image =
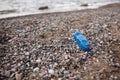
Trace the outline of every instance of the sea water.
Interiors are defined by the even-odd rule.
[[[78,10],[90,8],[98,8],[100,6],[112,3],[116,3],[120,2],[120,0],[0,0],[0,18],[4,18],[8,17],[19,16],[32,14],[45,13],[58,12],[62,12],[69,11]],[[40,9],[38,8],[44,6],[48,6],[49,8],[45,10],[38,10]],[[79,6],[82,4],[86,4],[90,5],[86,7],[84,6]]]

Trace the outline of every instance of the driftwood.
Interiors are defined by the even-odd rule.
[[[40,9],[38,10],[44,10],[50,8],[47,6],[43,6],[38,8]]]
[[[87,7],[88,5],[86,2],[85,4],[81,4],[81,6]]]

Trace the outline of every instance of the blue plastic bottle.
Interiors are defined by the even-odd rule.
[[[81,49],[85,51],[90,51],[90,43],[89,42],[84,35],[80,32],[75,32],[73,36],[76,42]]]

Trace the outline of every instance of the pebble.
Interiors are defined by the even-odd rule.
[[[112,54],[114,52],[110,50],[109,52]]]
[[[1,45],[0,43],[0,47],[5,45],[5,53],[3,49],[3,51],[1,55],[0,53],[1,63],[0,67],[2,68],[0,71],[3,75],[9,76],[15,78],[18,80],[22,79],[23,80],[27,80],[29,74],[33,74],[35,76],[32,78],[36,78],[36,76],[38,76],[43,79],[43,78],[47,80],[52,78],[55,77],[55,80],[62,80],[62,78],[66,80],[67,76],[70,80],[78,80],[80,79],[75,79],[78,75],[82,78],[86,77],[88,79],[92,76],[97,78],[99,80],[99,75],[98,71],[109,63],[112,68],[117,70],[120,66],[118,59],[119,61],[119,56],[117,56],[119,52],[119,49],[117,49],[119,43],[119,39],[116,39],[113,34],[117,32],[117,27],[114,31],[114,26],[113,22],[118,18],[119,14],[113,15],[115,16],[109,20],[111,21],[107,21],[103,22],[109,17],[109,12],[111,10],[104,9],[104,11],[108,11],[107,13],[97,10],[92,10],[92,13],[88,11],[78,12],[61,13],[57,14],[51,14],[39,15],[39,19],[38,17],[29,16],[31,17],[25,17],[25,19],[18,18],[6,21],[6,19],[0,20],[0,25],[1,25],[6,29],[5,31],[10,31],[11,29],[10,34],[12,34],[16,37],[15,39],[11,39],[11,42]],[[76,30],[81,32],[89,39],[93,49],[91,50],[92,56],[89,55],[89,53],[83,52],[76,44],[73,39],[72,35]],[[109,54],[113,57],[115,55],[115,60],[110,60]],[[45,34],[43,39],[39,38],[41,34]],[[23,76],[21,76],[21,72],[25,72]],[[29,28],[29,30],[25,29],[24,26]],[[21,71],[17,73],[16,73],[19,68]],[[110,70],[105,68],[106,72]],[[86,75],[84,74],[88,74],[88,76],[83,76],[81,75]],[[102,71],[100,71],[104,73],[102,74],[108,74]],[[16,31],[18,30],[25,30],[23,31]],[[110,54],[108,53],[115,53],[117,54]],[[116,23],[116,27],[119,24],[117,23]],[[38,80],[36,79],[30,79],[33,80]],[[119,11],[115,9],[114,11]],[[107,18],[104,18],[104,14],[105,16]],[[71,22],[75,24],[73,24],[69,23]],[[113,74],[111,73],[111,75],[115,75]],[[8,29],[6,28],[11,27]],[[8,33],[7,35],[9,35],[9,32]],[[112,14],[115,12],[111,13]],[[53,17],[50,16],[52,15]],[[118,21],[119,23],[119,18]],[[111,69],[109,66],[108,67]],[[90,71],[90,76],[89,74]],[[14,80],[16,79],[11,79]]]
[[[26,65],[29,66],[30,66],[29,62],[27,62]]]
[[[12,68],[11,71],[15,72],[16,70],[16,68]]]
[[[22,74],[21,73],[17,73],[17,71],[15,75],[16,79],[17,80],[22,80]]]
[[[55,62],[53,66],[53,68],[57,67],[58,63]]]
[[[41,77],[45,75],[47,73],[44,72],[42,72],[38,74],[41,76]]]
[[[36,60],[37,63],[40,63],[41,61],[40,57],[39,59]]]
[[[101,27],[106,28],[107,28],[107,26],[109,25],[105,24]]]
[[[65,59],[68,59],[69,58],[68,55],[65,55]]]
[[[62,69],[62,71],[66,69],[63,67],[62,67],[61,71]]]
[[[66,70],[65,69],[63,73],[65,74],[67,74],[70,73]]]
[[[17,56],[18,54],[19,53],[14,53],[14,56]]]
[[[58,80],[62,80],[62,78],[58,78]]]
[[[33,72],[39,72],[39,68],[37,67],[33,69]]]
[[[102,42],[104,41],[100,41],[100,44],[104,43]]]
[[[5,71],[5,75],[8,77],[10,77],[10,71]]]
[[[42,46],[40,45],[36,46],[39,48]]]
[[[53,69],[49,69],[48,72],[49,74],[54,75],[55,71]]]
[[[19,62],[17,66],[21,66],[21,62],[20,64]]]
[[[28,52],[26,52],[25,55],[28,56],[31,54]]]
[[[13,78],[15,74],[16,73],[12,73],[10,76],[10,78]]]
[[[57,64],[59,63],[54,63],[55,66],[59,65]]]

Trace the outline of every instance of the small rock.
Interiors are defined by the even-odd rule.
[[[10,78],[13,78],[15,75],[15,73],[12,73],[10,76]]]
[[[65,55],[65,59],[68,59],[68,55]]]
[[[39,76],[41,76],[41,77],[45,75],[46,73],[45,72],[41,72],[40,74],[39,72]]]
[[[14,56],[17,56],[18,54],[19,53],[14,53]]]
[[[58,63],[55,62],[53,66],[54,68],[57,67]]]
[[[104,41],[100,41],[100,44],[104,43],[102,42]]]
[[[83,6],[85,7],[89,5],[86,3],[80,5]]]
[[[29,66],[30,66],[29,62],[27,62],[26,65]]]
[[[23,74],[19,73],[16,72],[15,76],[16,80],[22,80],[22,75]]]
[[[0,57],[2,57],[6,56],[5,53],[0,53]]]
[[[65,70],[63,73],[66,74],[70,73],[69,72]]]
[[[58,78],[58,80],[62,80],[62,78]]]
[[[39,48],[42,46],[40,45],[36,46]]]
[[[62,67],[61,71],[62,69],[62,71],[66,69],[63,67]]]
[[[49,69],[48,72],[48,73],[52,75],[56,72],[52,69]]]
[[[21,66],[21,63],[16,64],[19,66]]]
[[[16,71],[16,68],[12,68],[11,71],[14,72]]]
[[[69,38],[68,36],[68,40],[71,40],[70,36]]]
[[[114,52],[111,50],[108,52],[112,54]]]
[[[26,52],[25,55],[28,56],[31,54],[28,52]]]
[[[108,34],[111,35],[110,31]]]
[[[59,65],[57,64],[59,63],[54,63],[55,66]]]
[[[104,28],[105,28],[109,25],[104,24],[106,25],[101,26]]]
[[[41,59],[37,59],[36,62],[39,63],[41,62]]]
[[[6,56],[5,52],[6,48],[1,46],[0,47],[0,57],[2,57]]]
[[[34,68],[33,72],[39,72],[39,68],[37,67],[35,68]]]
[[[5,74],[8,78],[10,75],[10,71],[5,71]]]
[[[47,6],[43,6],[38,8],[40,9],[38,10],[44,10],[50,8]]]

